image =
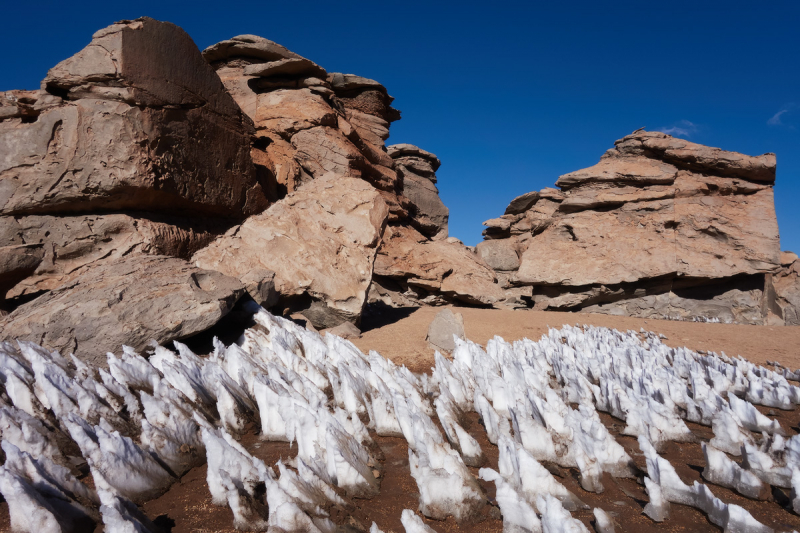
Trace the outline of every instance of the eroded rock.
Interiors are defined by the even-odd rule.
[[[65,354],[74,353],[86,361],[104,367],[107,351],[118,352],[123,344],[142,352],[153,339],[159,343],[185,338],[209,328],[229,312],[244,290],[241,282],[218,272],[200,269],[180,259],[161,256],[128,256],[97,263],[68,283],[18,308],[0,321],[3,340],[28,340]]]
[[[373,262],[389,210],[376,190],[363,180],[332,175],[313,180],[260,214],[251,218],[194,255],[193,260],[199,268],[213,269],[242,280],[254,267],[275,271],[275,288],[285,302],[304,295],[311,298],[311,305],[306,305],[303,314],[319,329],[336,326],[344,321],[358,322],[366,297],[366,292],[372,277]]]

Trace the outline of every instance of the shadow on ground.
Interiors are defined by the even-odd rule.
[[[394,308],[387,305],[382,302],[376,302],[366,306],[362,315],[360,327],[361,332],[365,332],[392,324],[400,320],[408,317],[419,309],[418,307],[410,307]]]

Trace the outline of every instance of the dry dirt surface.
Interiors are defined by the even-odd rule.
[[[800,368],[800,326],[759,326],[646,319],[587,313],[554,312],[526,310],[504,310],[451,307],[452,311],[463,314],[466,337],[470,340],[484,346],[488,340],[497,335],[509,342],[525,338],[537,341],[550,327],[558,329],[565,325],[589,325],[607,327],[623,331],[643,329],[665,335],[664,343],[673,347],[687,347],[696,351],[724,352],[728,356],[741,356],[754,363],[764,365],[769,361],[776,361],[792,369]],[[425,341],[428,327],[436,314],[441,311],[442,307],[427,307],[416,309],[385,311],[386,315],[365,320],[362,338],[351,340],[365,353],[372,349],[398,364],[404,364],[414,372],[429,372],[434,363],[433,351]],[[402,317],[392,323],[381,325],[397,317]]]

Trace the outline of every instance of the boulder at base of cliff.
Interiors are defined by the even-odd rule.
[[[454,336],[462,340],[466,339],[464,328],[464,323],[463,316],[459,313],[455,313],[447,307],[435,316],[428,329],[426,340],[432,349],[448,352],[452,352],[455,348]]]
[[[28,340],[64,354],[72,353],[87,362],[104,367],[107,352],[119,352],[123,344],[142,352],[152,339],[161,344],[188,337],[207,329],[228,313],[245,291],[243,286],[238,280],[214,271],[201,270],[180,259],[161,256],[128,256],[95,264],[80,276],[65,285],[21,306],[0,321],[3,339]]]
[[[365,181],[331,174],[309,182],[259,215],[254,216],[195,254],[194,261],[198,267],[212,269],[244,280],[253,269],[265,269],[275,272],[274,284],[284,306],[300,311],[319,329],[334,327],[344,321],[358,323],[372,276],[374,258],[388,215],[388,209],[377,190]]]

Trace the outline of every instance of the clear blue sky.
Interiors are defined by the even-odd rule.
[[[651,130],[673,128],[692,141],[752,155],[775,151],[778,162],[776,205],[783,248],[800,252],[800,1],[549,2],[400,2],[294,1],[272,2],[143,2],[6,2],[2,8],[3,30],[0,35],[0,90],[36,88],[50,67],[86,46],[93,32],[117,20],[145,15],[181,25],[201,48],[238,34],[255,33],[280,43],[327,68],[377,79],[389,89],[404,117],[393,125],[390,143],[410,142],[435,153],[444,161],[438,174],[441,196],[451,212],[451,234],[472,245],[480,241],[481,221],[500,215],[513,196],[552,185],[560,174],[592,165],[613,142],[641,126]]]

